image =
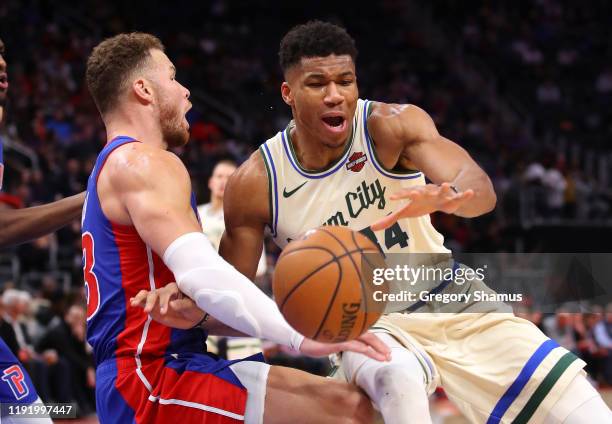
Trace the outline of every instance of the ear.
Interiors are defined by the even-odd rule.
[[[152,84],[151,85],[150,81],[144,78],[139,78],[134,80],[132,84],[132,91],[140,103],[149,104],[153,102],[154,96]]]
[[[290,86],[288,82],[287,83],[286,81],[282,83],[281,88],[281,95],[285,103],[289,105],[289,106],[293,106],[294,101],[293,97],[293,93]]]

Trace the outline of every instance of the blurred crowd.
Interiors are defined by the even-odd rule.
[[[86,326],[84,300],[66,298],[59,301],[43,293],[36,293],[34,298],[30,292],[9,287],[5,287],[1,296],[0,336],[27,370],[40,397],[44,402],[77,403],[79,417],[95,412],[94,390],[95,386],[95,375],[91,350],[85,339]]]
[[[595,385],[608,387],[612,385],[612,303],[609,303],[605,308],[599,305],[592,306],[589,313],[573,313],[570,308],[561,307],[553,314],[544,314],[527,309],[515,310],[516,315],[522,318],[530,320],[552,339],[575,354],[587,363],[586,370]]]
[[[102,123],[84,84],[85,59],[101,38],[123,31],[142,30],[159,35],[178,69],[178,79],[191,90],[194,107],[188,116],[191,127],[191,143],[176,151],[188,167],[199,203],[205,202],[209,195],[206,182],[216,161],[229,157],[240,163],[261,143],[283,128],[290,119],[290,111],[278,95],[282,79],[276,55],[280,38],[291,26],[315,17],[343,24],[355,38],[360,52],[357,63],[361,96],[375,100],[417,104],[431,114],[442,134],[464,146],[492,177],[499,199],[496,212],[472,221],[438,214],[433,219],[452,249],[476,252],[521,251],[534,225],[596,225],[598,234],[609,231],[612,194],[610,189],[612,118],[612,74],[609,24],[610,4],[604,1],[585,4],[548,0],[516,2],[466,2],[439,1],[416,8],[409,2],[386,0],[368,6],[367,14],[352,3],[311,1],[308,10],[298,10],[288,2],[214,0],[197,4],[187,1],[140,3],[87,0],[72,4],[42,0],[5,0],[0,3],[0,37],[5,41],[10,85],[8,103],[0,133],[5,145],[5,185],[0,195],[0,209],[36,205],[83,191],[97,154],[106,141]],[[80,225],[79,221],[55,234],[0,253],[0,283],[4,287],[1,330],[33,376],[44,400],[76,397],[85,412],[91,407],[89,395],[91,387],[90,354],[83,339]],[[551,336],[589,360],[599,380],[610,384],[610,338],[612,334],[612,310],[582,316],[559,313],[536,321]],[[445,50],[434,49],[427,31],[414,24],[415,20],[430,22],[444,38]],[[53,386],[53,375],[70,375],[71,388]],[[268,248],[271,272],[278,251],[270,244]],[[538,248],[573,248],[553,242]],[[317,362],[318,372],[324,373],[326,367]],[[572,241],[584,236],[574,231]],[[77,364],[67,371],[66,362]]]
[[[524,191],[528,209],[524,213],[524,219],[541,221],[561,219],[570,224],[572,220],[583,223],[606,221],[608,226],[612,200],[611,180],[612,160],[610,141],[612,134],[612,77],[610,40],[612,29],[604,16],[610,16],[612,5],[604,0],[585,3],[557,0],[538,0],[508,3],[500,2],[470,2],[466,4],[443,0],[431,3],[430,8],[434,21],[457,41],[456,50],[461,57],[478,62],[483,70],[494,77],[495,90],[519,113],[522,127],[528,131],[530,142],[512,162],[515,174],[530,186]]]

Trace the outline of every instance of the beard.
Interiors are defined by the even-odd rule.
[[[162,131],[162,135],[169,148],[181,147],[187,143],[189,139],[189,132],[183,124],[183,116],[178,110],[174,109],[166,103],[160,101],[160,126]]]

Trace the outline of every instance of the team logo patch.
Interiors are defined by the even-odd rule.
[[[347,170],[354,171],[352,172],[357,172],[361,171],[364,165],[367,160],[367,156],[362,152],[355,152],[350,156],[346,165]]]
[[[19,365],[15,364],[3,370],[1,379],[7,383],[10,387],[13,394],[17,400],[21,400],[29,394],[29,390],[28,386],[25,381],[25,376]]]

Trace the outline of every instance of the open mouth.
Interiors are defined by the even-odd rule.
[[[325,125],[329,129],[334,132],[343,132],[346,128],[346,122],[347,122],[345,118],[341,116],[331,116],[327,117],[323,117],[322,120]]]

